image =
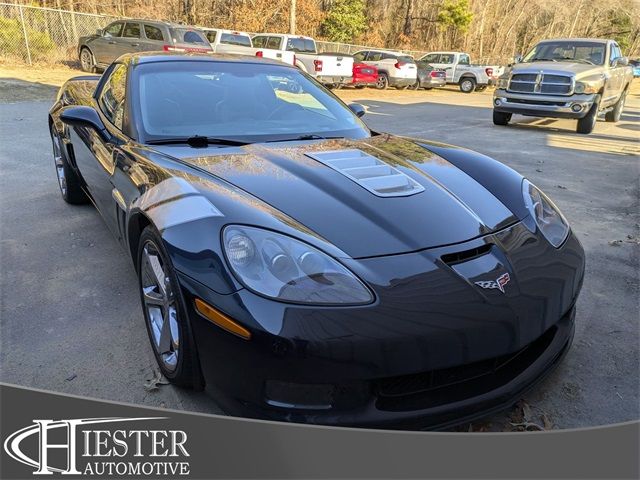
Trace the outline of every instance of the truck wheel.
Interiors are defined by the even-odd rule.
[[[508,124],[512,117],[512,113],[499,112],[494,110],[493,113],[493,122],[495,125],[504,126],[508,125]]]
[[[476,86],[476,82],[474,78],[470,77],[465,77],[460,80],[459,85],[460,91],[464,93],[471,93],[475,90]]]
[[[599,107],[599,99],[592,106],[590,110],[586,116],[580,119],[578,119],[577,123],[576,132],[582,134],[590,134],[594,129],[596,124]]]
[[[383,73],[384,74],[379,74],[376,84],[376,88],[380,90],[385,90],[388,88],[389,84],[389,80],[387,75]]]
[[[626,89],[621,95],[618,101],[613,108],[613,109],[605,114],[605,121],[610,122],[617,122],[620,120],[623,110],[626,97]]]

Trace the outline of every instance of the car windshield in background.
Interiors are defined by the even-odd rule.
[[[406,63],[415,63],[415,61],[413,57],[409,56],[398,56],[397,59],[399,62]]]
[[[604,65],[606,43],[597,42],[584,42],[562,41],[556,41],[554,42],[544,42],[537,45],[523,58],[523,62],[550,61],[554,61],[558,62],[565,61],[571,61],[596,65]]]
[[[174,31],[174,36],[175,40],[179,43],[202,44],[208,44],[207,39],[199,32],[194,30],[181,28],[175,28]]]
[[[312,39],[298,38],[288,38],[286,50],[295,52],[300,53],[316,53],[316,48],[315,43]]]
[[[276,65],[258,65],[250,63],[194,61],[160,62],[140,65],[134,70],[134,81],[139,86],[133,90],[132,100],[136,113],[140,115],[142,130],[147,141],[203,136],[236,140],[250,143],[268,141],[291,140],[303,136],[362,138],[371,135],[364,124],[334,96],[297,70]]]
[[[239,34],[223,33],[221,37],[220,43],[234,45],[251,47],[252,45],[251,40],[249,36]]]

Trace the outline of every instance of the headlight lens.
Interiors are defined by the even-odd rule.
[[[595,85],[591,84],[587,82],[583,82],[577,81],[574,88],[574,93],[579,94],[588,94],[597,93],[598,89],[599,88]]]
[[[546,195],[534,185],[525,179],[523,182],[523,195],[525,203],[531,215],[535,221],[538,227],[548,241],[556,248],[563,244],[567,237],[570,229],[566,220],[560,211]]]
[[[259,228],[233,225],[225,228],[223,232],[223,246],[228,263],[238,280],[250,290],[267,297],[286,302],[322,305],[358,305],[371,303],[374,298],[371,292],[357,277],[338,262],[324,253],[305,243],[282,234]]]

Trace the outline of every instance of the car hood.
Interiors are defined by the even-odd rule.
[[[364,140],[332,140],[254,144],[242,147],[212,147],[197,149],[184,146],[155,146],[155,150],[178,159],[218,177],[249,193],[315,232],[353,258],[362,258],[409,252],[466,241],[502,228],[517,221],[513,213],[477,181],[441,157],[428,150],[428,145],[389,135],[378,135]],[[382,196],[370,187],[375,184],[358,181],[317,159],[326,157],[338,158],[359,155],[397,169],[396,174],[408,177],[415,188],[410,195]]]
[[[542,62],[520,63],[513,66],[511,72],[513,74],[529,72],[541,72],[565,75],[572,75],[580,78],[590,76],[595,74],[602,73],[604,67],[596,65],[592,65],[576,62],[570,62]]]

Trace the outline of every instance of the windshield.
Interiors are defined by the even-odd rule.
[[[248,35],[225,33],[221,35],[220,43],[234,45],[251,47],[252,45],[250,37]]]
[[[337,98],[297,69],[276,65],[247,63],[194,61],[148,63],[137,66],[134,71],[134,83],[139,87],[133,89],[131,99],[135,114],[139,118],[136,122],[147,141],[198,136],[212,137],[251,142],[286,140],[303,136],[363,138],[371,135],[365,125]]]
[[[302,38],[288,38],[287,43],[286,50],[295,52],[300,53],[316,53],[316,46],[314,40],[310,39]]]
[[[537,45],[523,58],[523,62],[548,61],[554,61],[558,62],[565,61],[574,61],[596,65],[604,65],[606,44],[599,42],[552,41],[554,42],[544,42]]]

